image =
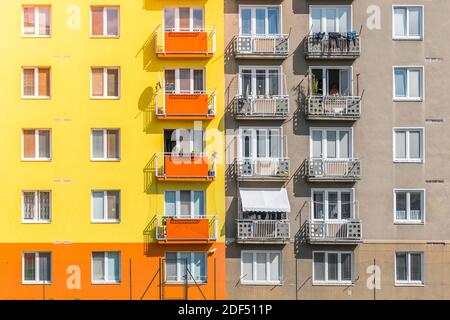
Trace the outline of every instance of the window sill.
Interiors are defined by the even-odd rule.
[[[185,285],[185,282],[183,281],[166,281],[165,283],[168,285]],[[206,281],[196,280],[196,283],[199,284],[204,285],[209,283]],[[193,281],[188,281],[188,285],[195,285],[195,282]]]
[[[22,220],[22,224],[42,224],[40,225],[45,224],[51,224],[51,221],[32,221]]]
[[[106,35],[102,36],[90,35],[90,38],[93,39],[119,39],[120,37],[120,35],[110,35],[112,36]]]
[[[21,99],[26,100],[51,100],[51,97],[49,96],[22,96]]]
[[[419,164],[423,164],[424,162],[424,160],[395,160],[392,162],[397,163],[404,163]]]
[[[352,282],[314,282],[313,280],[312,285],[315,286],[354,286],[354,283]]]
[[[422,98],[393,98],[393,101],[396,102],[422,102],[425,100]]]
[[[93,158],[89,159],[93,162],[120,162],[121,160],[120,158],[110,159],[91,159]]]
[[[50,281],[22,281],[22,285],[50,285],[53,283]]]
[[[121,283],[121,281],[91,281],[91,284],[94,285],[120,285]]]
[[[425,225],[425,222],[423,221],[394,221],[394,225],[417,225],[421,226]]]
[[[104,220],[91,220],[91,223],[94,224],[119,224],[122,222],[119,220],[110,221]]]
[[[397,282],[393,285],[396,287],[423,287],[425,286],[424,283],[397,283]]]
[[[22,34],[21,37],[24,38],[51,38],[51,35],[30,35]]]
[[[422,41],[425,39],[421,36],[417,37],[418,36],[406,36],[404,37],[393,37],[392,40],[397,41]]]
[[[21,160],[24,162],[50,162],[53,160],[50,158],[41,159],[37,158],[22,158]]]
[[[97,97],[91,96],[90,99],[95,100],[119,100],[121,99],[120,96],[114,97]]]

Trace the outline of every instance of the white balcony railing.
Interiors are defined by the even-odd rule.
[[[235,38],[235,53],[237,56],[242,55],[262,56],[285,57],[289,54],[289,36],[285,34],[270,34],[266,35],[240,35]]]
[[[245,158],[243,159],[238,159],[236,165],[238,179],[239,178],[243,179],[248,178],[268,178],[289,179],[289,170],[290,162],[288,158]]]
[[[244,219],[240,220],[237,220],[237,236],[238,240],[245,241],[261,241],[261,242],[274,240],[283,241],[289,241],[290,237],[290,224],[288,220],[261,220]]]
[[[321,158],[311,158],[306,160],[306,170],[305,174],[307,178],[312,179],[341,179],[352,180],[359,179],[361,174],[360,161],[359,159],[343,159]]]
[[[329,57],[334,58],[343,58],[354,59],[360,56],[361,52],[360,37],[356,32],[345,32],[341,33],[333,32],[328,33],[318,32],[309,35],[304,39],[305,49],[305,54],[307,58],[325,58]]]
[[[264,96],[246,96],[238,95],[235,99],[235,115],[238,117],[255,117],[263,119],[269,119],[286,118],[289,113],[289,97],[286,95]]]
[[[307,105],[306,112],[308,117],[317,117],[333,119],[339,118],[352,119],[359,118],[361,111],[361,97],[357,96],[313,96],[308,97],[307,101]]]
[[[361,220],[355,219],[347,219],[349,220],[337,221],[327,221],[309,220],[307,223],[307,236],[309,241],[326,242],[356,242],[361,241],[362,237],[362,225]]]

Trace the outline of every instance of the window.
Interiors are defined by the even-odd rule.
[[[394,67],[394,100],[399,101],[405,100],[408,101],[419,101],[423,99],[423,67]]]
[[[51,278],[52,271],[52,261],[50,252],[24,252],[23,255],[23,280],[23,284],[33,284],[52,283],[52,276]]]
[[[205,148],[205,133],[204,129],[165,129],[164,132],[164,153],[170,153],[174,156],[181,155],[193,155],[202,156],[204,152]]]
[[[22,153],[22,159],[27,160],[51,160],[51,130],[47,129],[24,129],[22,132],[22,146],[23,144]]]
[[[259,6],[255,7],[241,6],[240,9],[240,35],[254,35],[258,36],[269,35],[279,35],[281,32],[280,6],[269,6],[271,7]]]
[[[242,251],[241,260],[241,284],[282,284],[282,259],[281,252],[277,251]]]
[[[352,68],[311,68],[310,71],[311,76],[310,79],[311,83],[310,85],[312,89],[312,94],[318,96],[352,96]],[[312,85],[315,81],[316,85]]]
[[[120,68],[116,67],[110,67],[106,68],[100,67],[92,67],[91,70],[91,98],[109,98],[118,99],[120,94]]]
[[[91,217],[93,222],[119,222],[121,213],[120,212],[120,191],[114,190],[103,191],[99,190],[94,190],[96,191],[92,191],[92,213]]]
[[[423,162],[424,154],[424,137],[423,139],[424,132],[423,128],[394,128],[394,161],[401,162]]]
[[[394,6],[393,9],[393,39],[416,40],[423,40],[423,6]]]
[[[310,28],[311,32],[315,33],[320,32],[338,32],[343,33],[352,31],[352,27],[351,6],[318,6],[310,5]]]
[[[120,252],[92,252],[92,283],[96,284],[111,283],[120,283],[121,279],[121,256]]]
[[[207,256],[206,252],[166,252],[165,257],[165,266],[166,282],[184,282],[187,278],[189,282],[205,283],[207,282]]]
[[[395,210],[394,215],[394,221],[400,223],[424,223],[424,202],[425,194],[424,190],[394,190],[394,206]]]
[[[423,285],[424,281],[424,263],[423,252],[397,252],[396,255],[395,267],[396,271],[396,276],[395,281],[396,285],[406,285],[410,284]]]
[[[240,67],[239,79],[240,95],[247,97],[255,97],[262,98],[283,95],[282,88],[283,88],[281,67]]]
[[[91,160],[120,160],[120,129],[93,129],[91,132],[91,143],[92,147],[91,154]]]
[[[205,217],[205,196],[204,191],[184,190],[179,190],[175,191],[165,191],[164,195],[165,203],[165,211],[164,209],[165,216],[174,217],[188,218],[192,218]]]
[[[240,159],[255,159],[259,158],[272,159],[277,159],[281,158],[283,153],[282,144],[282,128],[276,127],[272,128],[246,128],[240,129]]]
[[[50,98],[50,67],[22,67],[22,98]]]
[[[49,37],[51,30],[51,6],[23,6],[23,16],[22,35],[29,37]]]
[[[119,37],[119,7],[105,7],[95,6],[91,8],[91,37]]]
[[[312,212],[312,219],[317,220],[345,220],[355,218],[355,204],[353,201],[353,190],[349,189],[345,189],[341,190],[337,189],[330,190],[326,189],[317,190],[312,190],[312,197],[313,205],[311,206]]]
[[[46,223],[50,222],[51,218],[51,191],[22,191],[22,204],[23,222],[28,223],[35,223],[42,222]]]
[[[164,10],[164,31],[173,31],[177,32],[184,31],[200,31],[204,29],[204,16],[202,8],[197,8],[181,7],[177,8],[169,7],[165,7]]]
[[[165,75],[165,83],[164,87],[166,93],[187,94],[199,94],[204,93],[205,89],[205,78],[203,69],[166,69],[164,73]]]
[[[352,158],[352,132],[351,128],[347,129],[325,129],[313,128],[310,135],[311,139],[310,146],[310,153],[313,158],[334,159],[347,159]]]
[[[313,252],[313,284],[329,284],[333,285],[346,284],[351,284],[353,281],[353,260],[352,253],[348,252],[317,252]]]

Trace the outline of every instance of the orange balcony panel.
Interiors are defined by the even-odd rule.
[[[160,119],[168,118],[172,119],[176,118],[183,119],[200,119],[213,118],[214,114],[209,114],[209,106],[208,102],[209,98],[208,94],[166,94],[164,99],[165,103],[165,110],[163,115],[158,115],[159,120]]]
[[[200,180],[209,179],[209,172],[208,157],[204,156],[179,156],[165,155],[164,158],[164,179],[185,180],[194,180],[198,179]]]
[[[186,241],[193,240],[209,240],[209,219],[183,219],[178,218],[176,219],[166,219],[166,240],[178,240],[182,239]]]
[[[161,57],[171,57],[179,55],[186,56],[197,56],[201,57],[207,55],[211,55],[208,49],[208,32],[164,32],[164,52],[157,54]]]

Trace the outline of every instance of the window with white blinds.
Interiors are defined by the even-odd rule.
[[[424,132],[423,128],[394,128],[394,161],[399,162],[422,162],[424,158]]]
[[[166,252],[165,257],[165,280],[168,282],[183,282],[187,279],[188,282],[194,282],[206,283],[208,279],[207,266],[207,252]]]
[[[121,252],[92,252],[92,284],[117,283],[121,282]]]
[[[51,6],[27,6],[22,7],[23,20],[22,29],[22,35],[29,37],[49,37],[51,32]]]
[[[165,207],[164,214],[166,216],[172,217],[189,218],[194,218],[205,217],[205,192],[198,190],[167,190],[164,194],[164,203]]]
[[[51,129],[23,129],[22,132],[22,158],[25,160],[51,160]]]
[[[120,191],[116,190],[94,190],[91,195],[92,199],[92,207],[91,218],[93,222],[120,222],[121,216],[121,212]]]
[[[313,254],[313,284],[329,284],[333,285],[340,284],[351,284],[353,281],[353,258],[351,252],[323,251],[315,251]]]
[[[91,129],[91,160],[120,160],[120,129]]]
[[[282,284],[282,254],[278,251],[242,251],[241,258],[241,284]]]
[[[415,285],[423,285],[424,281],[424,256],[423,252],[397,252],[395,256],[395,274],[396,272],[395,283],[397,285]]]

